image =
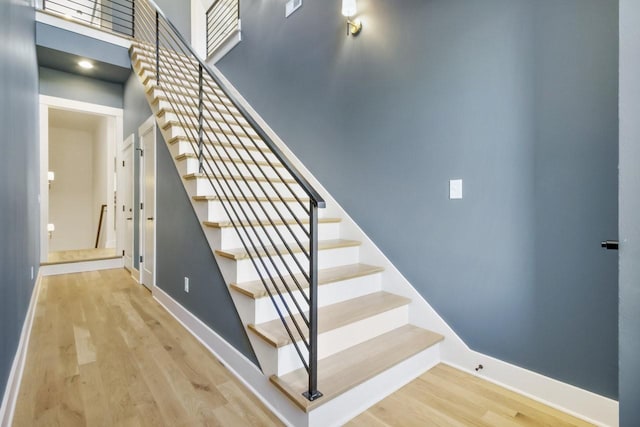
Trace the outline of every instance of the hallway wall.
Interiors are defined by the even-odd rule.
[[[0,4],[0,38],[2,45],[0,56],[0,127],[3,131],[3,136],[0,140],[0,218],[0,271],[2,275],[0,282],[0,396],[4,395],[5,388],[16,351],[39,266],[39,207],[38,203],[39,183],[39,151],[37,126],[26,126],[27,123],[38,123],[38,83],[34,33],[35,12],[28,2],[16,0],[2,0]],[[34,278],[30,275],[33,268]]]

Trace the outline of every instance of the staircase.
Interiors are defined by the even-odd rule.
[[[316,218],[312,199],[297,176],[248,119],[247,115],[189,51],[169,43],[164,46],[154,44],[153,4],[136,1],[136,12],[147,9],[146,37],[138,36],[130,51],[133,68],[145,89],[146,95],[222,273],[265,376],[298,410],[308,414],[309,424],[323,424],[312,420],[313,413],[322,413],[326,420],[342,419],[339,414],[326,414],[351,407],[353,416],[371,404],[371,396],[392,392],[410,379],[418,376],[440,361],[439,344],[444,336],[412,324],[411,299],[391,292],[385,284],[385,269],[368,260],[360,251],[361,241],[342,237],[341,218],[327,215],[331,209],[319,209]],[[321,397],[304,395],[311,389],[312,364]],[[156,38],[164,30],[174,29],[167,24],[155,22]],[[252,247],[249,237],[270,243]],[[137,25],[145,26],[144,19],[136,17]],[[316,314],[317,322],[307,326]],[[312,294],[317,281],[317,297]],[[243,218],[237,212],[250,212]],[[317,226],[317,239],[313,231]]]

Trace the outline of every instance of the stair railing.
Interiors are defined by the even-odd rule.
[[[133,0],[42,0],[42,9],[51,12],[63,15],[67,18],[86,24],[127,36],[134,36],[134,19]]]
[[[142,61],[158,97],[170,106],[164,110],[165,122],[174,123],[184,130],[184,136],[178,138],[188,143],[198,159],[199,173],[195,178],[206,179],[227,216],[277,313],[308,375],[308,386],[303,395],[312,401],[322,396],[317,387],[318,353],[317,344],[318,322],[318,208],[325,208],[324,200],[287,158],[252,116],[235,97],[232,91],[198,56],[175,27],[152,0],[135,0],[135,43],[141,53],[131,61]]]

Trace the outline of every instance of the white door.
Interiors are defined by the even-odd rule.
[[[118,224],[122,231],[122,252],[124,259],[124,266],[132,272],[133,266],[134,228],[134,211],[133,170],[135,137],[132,133],[124,142],[120,154],[120,161],[118,178],[117,182],[119,183],[117,194],[121,194],[121,198],[118,209],[121,219]]]
[[[141,201],[142,205],[141,216],[141,283],[148,288],[155,286],[155,240],[156,235],[155,230],[155,185],[156,155],[155,150],[156,138],[155,121],[152,117],[139,128],[140,140],[140,146],[142,150],[141,172],[140,176],[141,182]]]

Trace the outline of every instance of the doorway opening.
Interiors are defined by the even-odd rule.
[[[56,265],[103,260],[122,260],[122,249],[124,242],[118,240],[119,221],[123,215],[118,215],[117,204],[117,194],[116,159],[119,147],[122,143],[122,110],[114,108],[51,97],[41,96],[40,119],[41,151],[41,265]]]

